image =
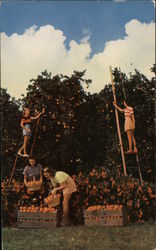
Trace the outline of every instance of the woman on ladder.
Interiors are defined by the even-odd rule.
[[[127,134],[128,141],[129,145],[129,150],[125,153],[128,154],[132,154],[134,152],[136,154],[138,153],[138,151],[135,138],[134,135],[135,125],[135,121],[133,108],[127,105],[126,101],[125,99],[123,103],[125,107],[124,109],[123,109],[118,106],[117,105],[115,101],[113,103],[116,108],[121,112],[124,112],[125,118],[125,131]],[[132,149],[132,144],[134,147],[134,151]]]
[[[24,112],[23,113],[23,119],[22,117],[20,125],[23,129],[23,132],[24,142],[22,146],[19,150],[17,154],[24,157],[28,157],[29,155],[27,153],[27,148],[28,142],[30,138],[31,134],[30,125],[31,121],[34,120],[38,119],[44,112],[45,111],[40,112],[37,116],[34,117],[30,116],[30,110],[29,108],[25,108]],[[24,154],[22,154],[22,149],[24,152]]]

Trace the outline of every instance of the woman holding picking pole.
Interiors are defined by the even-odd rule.
[[[126,101],[124,99],[123,105],[124,103],[125,108],[123,109],[118,106],[114,100],[113,104],[117,110],[118,109],[120,112],[124,112],[125,118],[125,131],[127,134],[128,141],[129,145],[129,150],[125,153],[128,154],[132,154],[134,152],[136,155],[138,152],[138,151],[135,138],[134,136],[135,126],[135,121],[133,108],[127,105]],[[134,151],[132,150],[132,146],[134,146]]]

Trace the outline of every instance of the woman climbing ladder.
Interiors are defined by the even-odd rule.
[[[24,157],[28,157],[29,155],[27,153],[27,145],[31,135],[30,124],[32,120],[35,120],[39,118],[44,112],[45,111],[40,112],[39,114],[34,117],[30,116],[30,110],[29,108],[25,108],[24,113],[23,111],[23,116],[21,120],[20,126],[23,128],[23,132],[24,142],[22,146],[19,150],[17,154]],[[24,154],[22,154],[22,149],[24,152]]]
[[[123,105],[124,103],[125,108],[123,109],[118,106],[115,101],[113,103],[116,108],[121,112],[124,112],[125,118],[125,131],[127,134],[128,141],[129,145],[129,149],[126,153],[126,154],[130,154],[134,152],[136,154],[138,153],[138,151],[135,138],[134,136],[135,124],[134,112],[132,107],[128,106],[125,100],[124,99]],[[132,149],[132,144],[134,147],[134,151]]]

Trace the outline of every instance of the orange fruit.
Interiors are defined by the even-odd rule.
[[[41,207],[39,210],[39,212],[43,212],[43,208]]]

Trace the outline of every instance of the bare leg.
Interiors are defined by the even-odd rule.
[[[134,152],[137,153],[138,153],[138,151],[135,138],[133,132],[132,133],[132,139],[134,147]]]
[[[132,131],[130,130],[127,131],[127,135],[129,146],[129,150],[125,153],[132,153]]]
[[[21,148],[18,150],[18,154],[21,155],[22,153],[23,148],[24,150],[24,143]]]
[[[69,216],[69,200],[71,196],[71,193],[66,194],[64,195],[63,204],[63,220],[65,225],[69,225],[70,221]]]
[[[29,140],[29,136],[24,136],[24,146],[23,144],[24,148],[24,155],[27,155],[27,145]]]

